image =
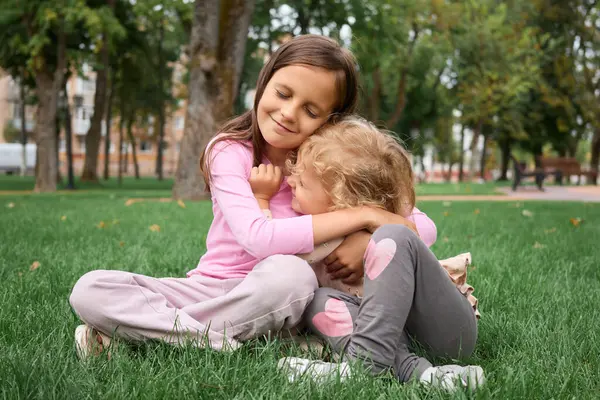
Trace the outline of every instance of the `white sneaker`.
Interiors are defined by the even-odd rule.
[[[84,360],[92,356],[97,356],[107,350],[107,356],[110,360],[111,355],[109,349],[111,346],[112,341],[110,337],[87,325],[79,325],[75,331],[75,342],[77,354],[80,359]]]
[[[426,370],[421,377],[420,381],[433,387],[438,387],[446,390],[452,392],[460,388],[466,388],[470,390],[474,390],[484,385],[485,381],[484,373],[482,368],[477,366],[444,365],[446,366],[431,367]]]
[[[340,381],[344,381],[351,376],[351,372],[349,366],[346,362],[336,363],[331,363],[320,361],[316,361],[295,357],[288,357],[278,360],[278,368],[284,370],[288,375],[288,381],[293,382],[305,375],[315,381],[320,383],[339,376]]]

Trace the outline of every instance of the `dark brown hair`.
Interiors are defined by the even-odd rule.
[[[276,71],[289,65],[306,65],[323,68],[327,70],[336,72],[337,80],[338,101],[333,110],[332,116],[338,116],[354,112],[357,103],[358,81],[355,59],[350,51],[342,47],[334,40],[325,36],[313,35],[302,35],[293,38],[279,47],[262,68],[258,78],[253,108],[238,116],[226,122],[217,132],[218,137],[211,142],[203,152],[200,159],[200,167],[203,174],[207,190],[210,191],[210,153],[215,144],[223,140],[244,141],[251,141],[253,152],[253,166],[260,165],[265,149],[265,142],[259,129],[256,113],[257,108],[266,87],[271,78]]]

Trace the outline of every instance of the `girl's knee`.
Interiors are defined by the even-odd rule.
[[[419,237],[410,229],[407,226],[398,224],[390,224],[388,225],[384,225],[375,231],[373,235],[373,239],[376,243],[383,239],[387,238],[391,239],[398,244],[416,239]]]
[[[90,312],[90,310],[98,310],[102,304],[102,300],[108,300],[107,295],[102,292],[102,283],[113,282],[117,282],[126,276],[122,271],[98,270],[94,270],[83,275],[75,284],[69,299],[70,304],[74,310],[85,322],[89,322],[86,317]]]
[[[302,296],[314,293],[318,286],[318,282],[315,273],[308,263],[298,257],[289,255],[274,255],[262,261],[259,267],[263,272],[267,272],[268,279],[264,280],[265,288],[269,293],[275,294],[279,293],[283,296],[288,296],[292,293]]]

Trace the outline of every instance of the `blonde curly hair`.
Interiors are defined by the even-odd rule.
[[[412,167],[406,150],[395,137],[378,129],[375,125],[360,117],[351,115],[340,119],[334,123],[325,125],[307,139],[296,152],[288,157],[287,168],[293,174],[301,173],[305,165],[311,165],[333,203],[332,210],[361,206],[374,206],[404,216],[410,215],[415,204],[415,196]]]

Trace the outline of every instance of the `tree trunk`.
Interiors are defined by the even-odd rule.
[[[25,77],[23,73],[20,80],[20,95],[21,120],[21,137],[22,151],[21,155],[20,176],[23,177],[26,175],[27,165],[27,158],[26,147],[27,141],[26,118],[26,108],[25,85],[24,81]]]
[[[534,162],[535,168],[541,168],[540,157],[541,157],[543,152],[543,148],[542,144],[538,143],[533,146],[532,150],[534,158]]]
[[[213,109],[213,115],[217,124],[221,124],[232,116],[233,108],[239,87],[239,80],[242,72],[249,25],[254,7],[254,0],[230,0],[221,6],[218,30],[219,39],[217,52],[216,87]]]
[[[465,152],[464,152],[465,130],[465,125],[462,125],[461,128],[460,152],[459,166],[458,181],[462,182],[464,178],[464,158]]]
[[[428,181],[429,183],[434,182],[435,178],[435,165],[436,151],[435,147],[432,146],[431,157],[431,164],[429,180]]]
[[[508,177],[507,175],[509,167],[511,150],[511,142],[510,138],[505,138],[500,140],[501,154],[501,174],[497,181],[508,181]]]
[[[108,101],[105,113],[106,129],[106,133],[104,143],[104,164],[103,179],[108,180],[110,176],[110,158],[111,136],[112,110],[113,101],[114,97],[114,72],[109,80],[110,84],[109,94]]]
[[[130,145],[125,142],[125,148],[123,160],[123,164],[122,169],[123,167],[123,173],[128,174],[129,160],[129,149]]]
[[[67,85],[65,83],[64,88],[64,98],[66,99],[65,103],[64,116],[66,149],[67,157],[67,189],[75,189],[74,179],[73,164],[72,141],[72,120],[71,116]]]
[[[483,148],[481,153],[480,164],[480,178],[484,181],[486,180],[485,175],[485,170],[487,154],[487,149],[489,138],[489,133],[488,135],[484,135],[484,139]]]
[[[35,191],[41,192],[52,191],[56,191],[56,179],[57,163],[55,147],[56,136],[55,133],[55,121],[57,109],[57,97],[53,90],[53,83],[51,78],[40,72],[36,77],[36,92],[38,99],[38,105],[36,123],[37,162]]]
[[[247,39],[248,29],[255,1],[230,0],[222,8],[219,14],[219,0],[196,1],[190,44],[190,64],[189,99],[186,113],[184,133],[182,140],[175,182],[173,189],[173,197],[180,199],[198,199],[204,197],[204,183],[198,167],[201,152],[215,132],[215,121],[221,121],[231,114],[243,62],[245,44]]]
[[[60,132],[61,122],[60,113],[57,109],[57,114],[55,120],[55,148],[57,164],[56,173],[56,180],[57,184],[63,183],[62,182],[62,177],[60,171],[59,147],[60,139]]]
[[[427,170],[426,172],[426,167],[424,161],[424,151],[419,157],[419,163],[421,172],[420,177],[419,183],[426,183],[427,179],[426,178]]]
[[[129,141],[131,145],[132,151],[132,159],[133,161],[135,178],[140,180],[139,166],[137,158],[136,147],[136,141],[132,131],[133,120],[133,116],[130,116],[127,126],[127,133]]]
[[[475,172],[475,168],[478,156],[478,143],[481,132],[483,125],[483,120],[480,120],[473,131],[473,135],[472,140],[470,146],[470,155],[471,157],[469,161],[469,176],[471,180],[474,176]]]
[[[370,118],[374,123],[378,123],[379,117],[380,104],[381,94],[381,72],[380,68],[379,63],[377,63],[372,73],[373,83],[373,87],[371,91],[369,102],[370,112]]]
[[[300,28],[300,33],[301,35],[309,33],[308,32],[308,16],[307,16],[304,8],[304,4],[302,4],[298,7],[297,14],[296,23],[296,27]]]
[[[597,184],[600,156],[600,128],[596,128],[592,139],[591,150],[591,158],[590,169],[594,172],[594,176],[592,178],[592,183]]]
[[[451,182],[452,180],[452,172],[454,163],[450,159],[448,166],[448,172],[446,178],[446,182]]]
[[[120,186],[122,185],[123,165],[123,148],[124,142],[123,127],[124,123],[123,116],[122,112],[120,117],[119,124],[119,138],[118,161],[118,185]]]
[[[158,116],[159,130],[157,145],[156,173],[159,181],[163,181],[163,149],[165,121],[165,117],[164,84],[163,80],[164,70],[163,64],[162,49],[164,37],[164,25],[162,19],[161,21],[159,35],[158,62],[160,95],[161,97],[159,105],[159,112]]]
[[[420,32],[417,24],[413,21],[412,28],[413,26],[414,36],[409,45],[408,54],[404,62],[404,66],[401,72],[396,96],[398,100],[394,111],[392,115],[388,120],[386,124],[388,129],[394,129],[395,125],[399,122],[403,114],[406,104],[406,89],[407,85],[408,69],[412,59],[412,55]]]
[[[96,83],[94,99],[94,112],[91,120],[90,127],[86,135],[85,142],[86,151],[84,163],[84,167],[81,178],[82,181],[98,182],[98,177],[97,173],[98,155],[100,146],[102,122],[104,116],[106,96],[107,75],[110,67],[109,62],[109,43],[108,34],[104,31],[102,39],[102,46],[99,56],[100,67],[96,71]],[[114,2],[109,1],[109,4]]]
[[[50,72],[47,64],[42,67],[44,69],[35,71],[36,91],[38,102],[35,139],[37,147],[35,192],[51,192],[56,191],[57,160],[55,146],[56,137],[55,132],[55,121],[57,112],[58,96],[62,86],[66,64],[66,35],[62,29],[58,32],[57,53],[57,62],[55,72]]]

